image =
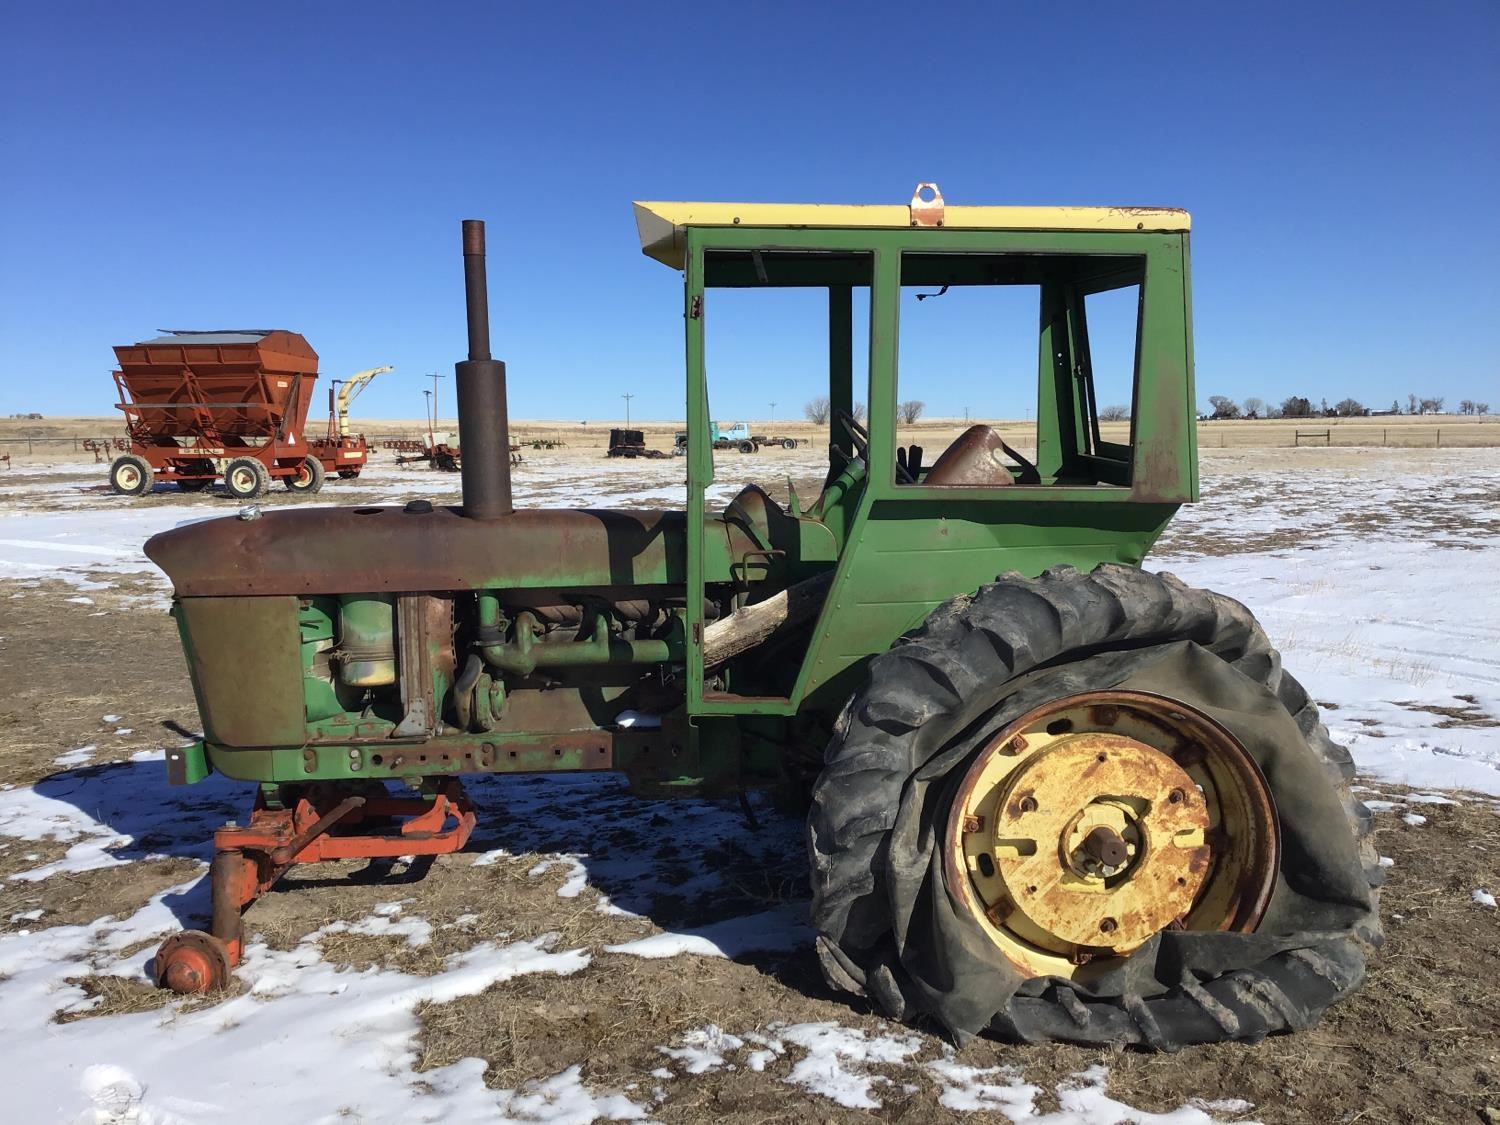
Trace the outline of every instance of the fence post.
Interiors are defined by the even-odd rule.
[[[1435,447],[1440,447],[1441,441],[1441,432],[1440,428],[1436,430],[1436,434]]]

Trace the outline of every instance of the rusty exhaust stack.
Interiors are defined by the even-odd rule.
[[[468,360],[454,365],[459,421],[463,514],[471,519],[495,519],[513,512],[505,364],[491,358],[485,251],[484,222],[479,220],[462,221],[468,339]]]

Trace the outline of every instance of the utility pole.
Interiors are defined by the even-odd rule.
[[[771,401],[769,405],[771,410],[771,423],[774,428],[775,416],[775,409],[777,404],[776,401]]]
[[[438,379],[447,377],[440,374],[436,371],[434,371],[429,374],[433,382],[433,390],[431,394],[432,418],[432,428],[435,429],[438,413]]]
[[[625,401],[625,421],[627,430],[630,426],[630,402],[636,395],[627,393],[621,396]]]

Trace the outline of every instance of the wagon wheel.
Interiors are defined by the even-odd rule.
[[[111,486],[117,494],[136,496],[151,492],[154,482],[154,475],[150,464],[141,456],[132,453],[128,453],[114,459],[110,466],[109,477]]]
[[[317,493],[323,486],[327,474],[320,460],[316,456],[308,455],[303,459],[294,475],[283,478],[284,485],[290,491],[310,494]]]
[[[817,941],[826,978],[836,987],[867,994],[894,1017],[932,1014],[960,1038],[986,1030],[1010,1039],[1143,1044],[1162,1049],[1304,1028],[1357,986],[1380,932],[1372,886],[1380,879],[1366,812],[1348,793],[1352,762],[1327,736],[1314,707],[1246,609],[1227,598],[1126,567],[1106,565],[1087,575],[1062,566],[1032,581],[1013,574],[937,610],[903,642],[871,663],[868,685],[851,700],[837,726],[809,815]]]
[[[243,500],[254,499],[265,495],[270,488],[271,478],[265,465],[256,458],[241,457],[231,460],[226,467],[224,478],[226,488],[230,496]]]

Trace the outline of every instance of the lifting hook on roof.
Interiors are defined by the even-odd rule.
[[[935,182],[922,182],[916,186],[910,204],[910,225],[914,227],[940,227],[944,225],[944,200]]]

